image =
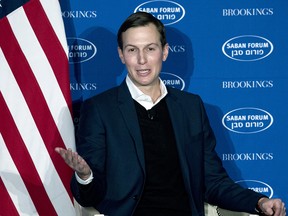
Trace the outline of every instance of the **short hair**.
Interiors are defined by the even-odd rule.
[[[126,31],[127,29],[135,27],[146,26],[151,23],[155,25],[160,35],[160,41],[163,48],[165,46],[167,42],[166,39],[166,35],[165,28],[162,22],[156,18],[151,14],[146,12],[136,12],[132,14],[123,22],[118,31],[117,38],[118,45],[122,51],[123,47],[123,42],[122,33]]]

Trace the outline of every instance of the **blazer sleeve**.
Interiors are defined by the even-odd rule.
[[[91,183],[87,185],[82,185],[77,182],[75,175],[73,176],[70,184],[72,193],[75,198],[80,205],[85,206],[96,206],[103,198],[105,194],[106,183],[105,178],[105,139],[104,128],[97,108],[97,104],[92,97],[91,99],[83,102],[81,109],[79,125],[77,132],[76,140],[77,145],[76,145],[78,154],[82,156],[86,161],[92,170],[93,174],[93,179]]]
[[[204,152],[204,164],[205,186],[205,198],[208,203],[212,204],[217,205],[222,208],[227,209],[234,211],[247,212],[254,214],[256,214],[255,208],[259,199],[264,196],[251,190],[242,187],[231,179],[224,168],[221,160],[218,156],[215,150],[216,145],[216,141],[215,136],[210,125],[202,100],[199,98],[201,102],[200,103],[201,115],[203,128]]]

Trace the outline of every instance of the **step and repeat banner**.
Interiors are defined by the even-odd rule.
[[[126,68],[118,58],[116,37],[119,26],[131,13],[138,11],[145,11],[151,13],[166,25],[170,53],[168,59],[163,66],[161,77],[167,85],[183,90],[199,94],[203,100],[217,139],[217,151],[225,167],[233,180],[246,187],[274,198],[281,198],[288,204],[288,164],[287,160],[288,148],[287,136],[288,132],[288,86],[288,1],[284,0],[246,0],[221,1],[209,0],[179,0],[175,1],[163,0],[146,1],[134,0],[111,1],[103,0],[61,0],[62,14],[64,20],[69,50],[69,56],[71,85],[74,113],[74,120],[76,128],[79,118],[79,111],[82,101],[121,83],[126,75]]]

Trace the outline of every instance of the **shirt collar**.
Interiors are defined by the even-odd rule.
[[[160,102],[160,100],[164,98],[167,94],[167,89],[161,78],[159,78],[160,82],[160,89],[161,95],[153,104],[152,98],[149,96],[143,93],[132,81],[128,75],[126,77],[126,83],[133,99],[135,100],[148,110],[149,109],[150,109],[158,103]]]

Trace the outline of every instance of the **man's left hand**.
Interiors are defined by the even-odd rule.
[[[262,212],[262,214],[269,216],[286,216],[286,210],[284,202],[283,203],[281,199],[269,199],[265,197],[266,198],[262,197],[258,202],[258,206],[259,208]]]

